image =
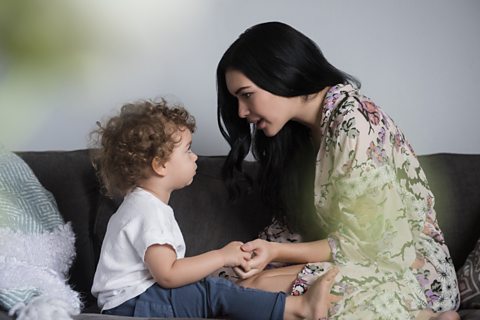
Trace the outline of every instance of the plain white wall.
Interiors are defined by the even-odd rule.
[[[36,15],[44,11],[47,22],[38,21],[32,28],[39,32],[44,25],[46,37],[62,31],[57,38],[63,43],[51,51],[55,57],[36,64],[33,60],[25,64],[0,55],[0,142],[13,150],[69,150],[87,147],[89,133],[97,121],[113,114],[123,103],[139,99],[164,96],[185,105],[197,119],[198,130],[194,137],[193,150],[202,155],[219,155],[228,153],[228,147],[219,132],[216,120],[216,95],[215,72],[217,63],[225,50],[246,28],[257,23],[276,20],[290,24],[317,42],[328,60],[337,67],[359,78],[365,94],[375,100],[400,126],[418,154],[442,152],[480,153],[480,105],[478,97],[480,90],[480,0],[427,0],[421,1],[367,0],[307,1],[281,0],[259,1],[203,0],[117,1],[71,0],[71,6],[64,8],[66,15],[56,7],[36,9]],[[62,14],[61,24],[69,28],[55,27],[55,19]]]

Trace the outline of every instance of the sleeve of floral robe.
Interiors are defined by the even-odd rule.
[[[327,164],[328,169],[323,174],[329,177],[322,181],[327,203],[320,211],[324,211],[324,219],[328,220],[327,226],[330,231],[329,239],[335,262],[340,265],[344,265],[358,276],[362,270],[372,270],[388,272],[401,272],[411,266],[416,256],[413,238],[421,231],[424,217],[413,215],[418,210],[410,210],[415,201],[403,191],[397,179],[390,138],[396,135],[388,130],[395,127],[382,117],[382,112],[371,102],[350,98],[332,112],[332,116],[328,124],[328,130],[323,159]]]

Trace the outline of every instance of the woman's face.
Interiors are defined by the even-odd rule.
[[[293,118],[298,106],[298,99],[294,98],[289,98],[275,95],[258,87],[239,70],[229,69],[225,75],[227,87],[230,94],[236,97],[238,102],[238,117],[245,118],[248,122],[256,125],[256,128],[262,130],[266,136],[275,136],[283,127],[287,122]]]

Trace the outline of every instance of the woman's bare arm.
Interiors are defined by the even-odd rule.
[[[246,243],[242,246],[242,250],[249,252],[254,254],[247,267],[242,269],[247,272],[253,269],[260,271],[264,269],[269,262],[276,261],[294,263],[322,262],[331,260],[331,248],[326,239],[302,243],[283,243],[269,242],[261,239],[257,239]],[[255,273],[250,273],[249,276]]]

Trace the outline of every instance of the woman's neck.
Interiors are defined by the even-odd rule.
[[[291,119],[303,124],[309,128],[311,132],[312,139],[316,149],[318,149],[320,143],[321,137],[321,119],[323,108],[323,102],[326,94],[330,87],[326,87],[319,92],[308,96],[302,99],[303,102],[300,107],[296,116]]]
[[[297,114],[291,119],[301,123],[310,128],[311,130],[317,128],[315,127],[320,127],[320,123],[322,111],[322,107],[325,96],[330,87],[326,87],[318,92],[301,98],[302,102],[298,109]]]

